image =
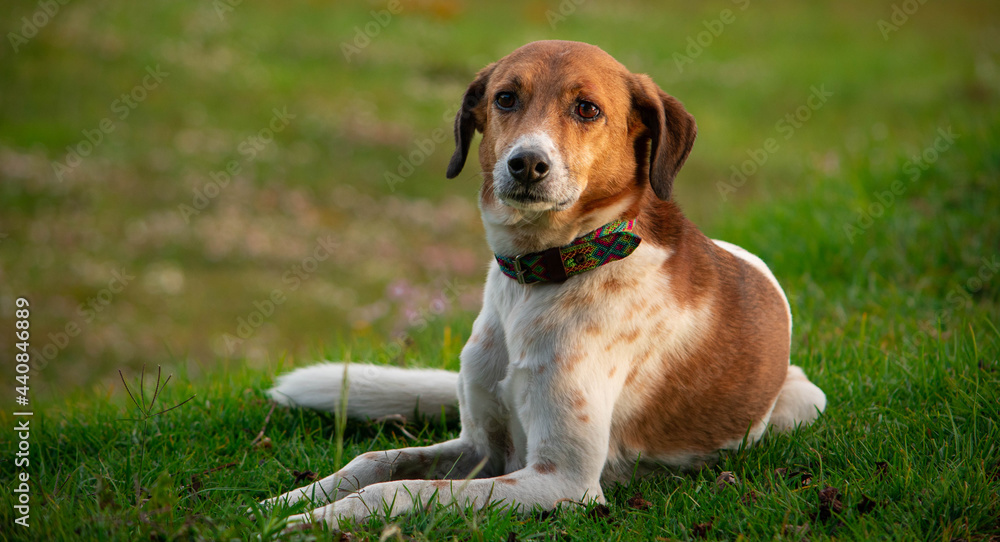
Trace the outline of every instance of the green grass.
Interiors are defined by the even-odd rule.
[[[393,424],[347,423],[341,443],[335,417],[302,411],[271,410],[262,392],[282,370],[323,358],[457,368],[457,354],[469,332],[488,255],[474,206],[474,179],[443,180],[451,148],[445,143],[392,190],[383,179],[417,143],[443,127],[474,70],[529,40],[552,37],[595,42],[678,97],[699,121],[699,142],[677,182],[676,198],[707,234],[739,244],[766,260],[789,294],[794,320],[792,357],[827,394],[830,406],[815,425],[724,457],[712,468],[688,474],[666,473],[607,490],[608,510],[531,511],[438,509],[349,527],[355,538],[377,540],[394,529],[420,540],[523,540],[788,539],[989,541],[1000,533],[1000,272],[989,265],[1000,257],[1000,37],[990,25],[1000,14],[996,2],[926,3],[885,42],[875,22],[892,14],[892,2],[737,4],[584,3],[552,29],[545,14],[559,3],[519,2],[482,6],[447,1],[410,4],[349,64],[339,49],[381,4],[329,7],[309,2],[240,5],[221,21],[210,4],[70,2],[19,53],[0,46],[0,347],[12,353],[13,298],[32,299],[32,344],[40,349],[72,323],[82,328],[51,361],[31,373],[31,529],[14,526],[16,436],[7,429],[0,440],[0,540],[268,539],[281,527],[278,516],[249,520],[246,507],[304,483],[302,473],[330,474],[339,463],[365,451],[436,442],[456,435],[459,427],[436,418],[411,421],[404,432]],[[158,63],[169,74],[63,183],[56,180],[50,164],[111,112],[111,103]],[[230,160],[242,160],[242,173],[187,224],[176,210]],[[781,145],[736,193],[721,198],[717,185],[771,136]],[[245,160],[237,145],[266,125],[274,107],[299,115],[254,160]],[[727,7],[736,19],[681,72],[672,58]],[[834,94],[786,141],[775,125],[821,85]],[[145,405],[150,404],[157,365],[173,377],[148,411],[151,415],[196,396],[178,408],[146,419],[123,389],[119,369],[134,393],[145,365]],[[277,288],[287,297],[245,341],[229,349],[224,339]],[[336,235],[341,249],[293,288],[284,279],[328,235]],[[77,308],[100,294],[120,266],[136,278],[90,321]],[[950,126],[958,136],[912,183],[907,164]],[[9,385],[1,388],[0,426],[13,428],[14,371],[6,369]],[[16,32],[35,5],[1,7],[3,29]],[[721,471],[733,471],[740,484],[716,487]],[[889,205],[877,206],[896,180],[904,183]],[[820,504],[833,487],[841,505]]]

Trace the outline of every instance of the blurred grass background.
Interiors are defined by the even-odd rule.
[[[25,42],[0,46],[0,330],[13,329],[13,300],[20,295],[31,299],[33,360],[42,367],[31,389],[43,394],[115,380],[115,369],[161,364],[196,374],[227,360],[259,366],[286,353],[305,362],[332,342],[392,340],[432,322],[461,340],[479,305],[481,282],[489,257],[475,205],[475,166],[452,182],[442,175],[452,149],[450,138],[424,154],[418,149],[440,129],[450,134],[450,117],[474,71],[530,40],[554,38],[592,42],[681,99],[699,122],[699,140],[677,183],[676,198],[705,232],[740,244],[764,257],[790,292],[797,318],[797,336],[836,339],[862,317],[889,322],[876,348],[897,346],[905,332],[890,325],[904,311],[911,327],[933,328],[949,290],[977,272],[979,259],[999,252],[997,206],[1000,5],[995,2],[926,2],[885,39],[877,21],[891,21],[895,2],[665,2],[529,1],[480,4],[455,0],[404,1],[384,26],[384,2],[220,2],[70,2]],[[938,130],[952,127],[961,138],[886,213],[906,215],[890,222],[880,218],[851,240],[844,230],[896,179],[906,179],[904,162],[934,143]],[[716,186],[769,137],[777,137],[781,146],[737,192],[722,197]],[[785,141],[775,123],[805,104],[815,85],[834,94]],[[107,117],[114,127],[78,166],[58,176],[53,168]],[[195,215],[182,211],[231,160],[242,170]],[[41,8],[32,2],[0,6],[0,28],[16,34]],[[242,146],[268,126],[277,107],[295,117],[251,156]],[[120,99],[156,68],[167,74],[121,119]],[[335,255],[302,272],[320,239],[335,239]],[[969,294],[996,315],[996,280]],[[414,151],[426,157],[397,183],[386,181]],[[366,27],[379,29],[349,60],[343,51]],[[287,299],[262,319],[251,320],[276,289]],[[123,272],[134,277],[119,293],[112,277]],[[261,325],[239,342],[241,320]],[[12,351],[12,333],[0,332],[0,350]],[[717,37],[705,32],[730,9]],[[865,291],[880,288],[883,296],[867,305]],[[678,65],[676,55],[690,55],[692,62]]]

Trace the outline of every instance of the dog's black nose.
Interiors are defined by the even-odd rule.
[[[546,177],[550,169],[548,158],[545,154],[534,151],[524,151],[516,153],[508,159],[508,171],[519,184],[530,185],[538,182]]]

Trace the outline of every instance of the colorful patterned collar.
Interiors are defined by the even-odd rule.
[[[603,226],[592,232],[576,239],[569,244],[515,257],[495,255],[502,272],[522,284],[529,284],[539,282],[561,282],[572,276],[592,270],[605,264],[625,258],[639,246],[641,239],[633,232],[635,220],[619,220]]]

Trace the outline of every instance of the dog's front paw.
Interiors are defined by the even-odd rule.
[[[257,505],[248,507],[245,513],[249,516],[251,520],[257,521],[262,517],[266,518],[275,508],[289,508],[294,507],[300,510],[305,506],[295,506],[305,499],[299,491],[292,491],[281,495],[263,500],[257,503]]]
[[[302,514],[299,514],[288,517],[283,533],[287,533],[308,530],[315,524],[320,524],[324,523],[332,530],[339,529],[341,516],[336,509],[338,503],[333,503]]]

